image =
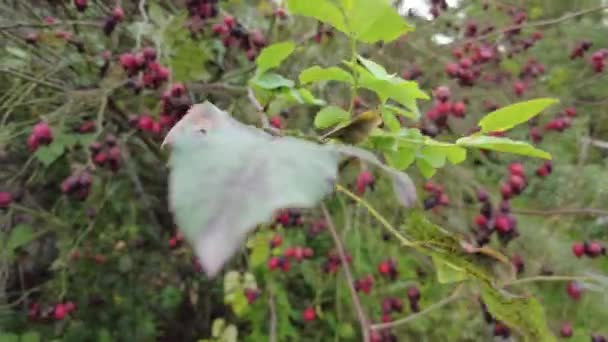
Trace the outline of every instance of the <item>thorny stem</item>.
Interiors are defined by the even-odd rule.
[[[331,234],[337,249],[340,259],[348,284],[353,302],[361,327],[361,332],[363,339],[365,342],[369,341],[369,322],[363,310],[360,300],[354,287],[354,279],[350,270],[350,268],[346,258],[344,248],[335,228],[333,221],[325,205],[321,203],[321,208],[327,222],[328,228]]]

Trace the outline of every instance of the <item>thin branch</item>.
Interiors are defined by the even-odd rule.
[[[149,19],[145,10],[146,0],[140,0],[139,3],[138,7],[139,11],[143,18],[145,23],[149,22]]]
[[[478,41],[515,30],[522,29],[539,27],[557,24],[571,19],[607,9],[608,9],[608,5],[602,5],[596,7],[583,10],[576,12],[568,13],[558,18],[544,20],[533,22],[524,23],[510,26],[506,28],[501,31],[497,31],[491,32],[487,34],[475,37],[471,39],[467,39],[453,42],[448,45],[462,44],[472,40],[476,40]]]
[[[321,203],[321,208],[325,217],[328,227],[337,249],[342,265],[343,270],[347,280],[348,286],[349,287],[353,303],[361,326],[361,333],[364,341],[369,341],[369,322],[363,310],[360,300],[354,287],[354,280],[347,260],[345,254],[344,248],[335,228],[333,221],[325,205]]]
[[[271,293],[269,293],[268,298],[268,302],[270,310],[269,334],[269,342],[275,342],[277,341],[276,336],[277,324],[276,307],[274,299],[274,295]]]
[[[527,215],[548,216],[571,215],[576,215],[599,216],[608,216],[608,211],[599,209],[589,208],[566,208],[562,209],[545,210],[523,209],[515,209],[511,211],[516,214]]]
[[[258,116],[263,128],[266,129],[270,128],[269,122],[267,116],[266,116],[264,107],[260,104],[251,88],[247,88],[247,95],[249,100],[253,105],[258,113]]]
[[[55,90],[64,91],[66,90],[64,86],[47,81],[42,79],[36,78],[26,74],[20,73],[16,71],[8,69],[0,69],[0,72],[6,73],[26,80],[42,85],[55,89]]]
[[[590,144],[596,147],[604,149],[608,149],[608,142],[600,140],[585,137],[581,139],[582,141]]]
[[[509,286],[525,284],[535,282],[554,282],[577,281],[592,281],[597,280],[592,277],[586,276],[535,276],[526,278],[518,279],[506,282],[501,285],[505,286]]]
[[[440,308],[465,297],[459,294],[460,287],[455,290],[453,294],[446,298],[430,306],[419,312],[409,315],[406,317],[391,322],[374,324],[371,327],[371,329],[376,330],[380,330],[387,329],[399,326],[408,323],[417,319],[429,313],[430,312]]]
[[[103,25],[99,22],[85,21],[60,21],[53,23],[32,23],[20,22],[12,24],[0,26],[0,31],[4,30],[8,30],[22,28],[47,28],[61,26],[77,25],[86,26],[91,26],[100,27]]]

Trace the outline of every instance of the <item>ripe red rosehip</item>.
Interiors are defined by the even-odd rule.
[[[570,323],[563,323],[560,329],[560,333],[561,337],[566,338],[568,338],[572,336],[573,335],[573,331],[572,327]]]
[[[232,29],[234,26],[236,22],[233,16],[229,15],[227,15],[223,18],[223,22],[228,28]]]
[[[391,267],[390,266],[389,262],[385,261],[383,262],[381,262],[378,266],[378,272],[383,275],[387,275],[390,274]]]
[[[68,312],[65,307],[64,304],[60,303],[58,304],[56,304],[53,312],[53,316],[55,320],[61,320],[65,318],[66,315],[67,317]]]
[[[605,254],[605,247],[600,243],[596,241],[588,242],[585,246],[585,254],[591,258],[594,258],[599,256],[603,254]]]
[[[494,225],[495,228],[498,232],[503,233],[507,233],[511,231],[513,227],[511,221],[507,215],[498,215],[495,220]]]
[[[176,84],[172,84],[170,88],[170,92],[171,96],[176,97],[180,97],[184,95],[186,91],[186,89],[183,83],[174,83]]]
[[[456,63],[447,63],[445,67],[445,71],[450,77],[454,77],[458,76],[460,70],[460,66]]]
[[[280,265],[280,259],[277,257],[271,257],[268,261],[268,268],[271,270],[273,270],[277,269]]]
[[[364,171],[359,174],[357,178],[355,187],[358,194],[360,195],[364,194],[367,188],[369,187],[373,187],[375,181],[374,177],[372,173],[368,171]]]
[[[88,5],[88,0],[74,0],[74,5],[78,11],[83,12],[81,11],[85,11]]]
[[[10,192],[5,191],[1,191],[0,194],[0,208],[4,208],[3,209],[10,207],[9,206],[12,202],[12,196]]]
[[[277,129],[283,129],[284,127],[284,123],[283,119],[279,116],[278,115],[271,118],[270,118],[269,122],[271,126]]]
[[[275,248],[281,245],[282,243],[282,236],[278,234],[276,235],[275,235],[271,238],[270,243],[271,248]]]
[[[461,118],[465,116],[466,108],[466,107],[465,103],[461,101],[456,101],[458,102],[453,103],[451,107],[451,112],[453,115],[453,116]]]
[[[579,300],[582,294],[583,290],[582,286],[579,283],[572,281],[567,284],[566,291],[570,298],[576,301]]]
[[[574,243],[573,242],[571,249],[574,255],[578,258],[580,258],[585,252],[585,247],[584,243],[578,242]]]
[[[512,187],[508,184],[503,183],[500,187],[500,191],[503,199],[506,200],[510,199],[513,195]]]
[[[479,229],[487,229],[488,227],[488,219],[486,216],[479,214],[475,217],[475,223]]]
[[[416,286],[409,286],[407,290],[407,296],[409,301],[412,302],[417,302],[419,301],[421,296],[420,291]]]
[[[247,298],[248,304],[253,304],[258,297],[259,297],[261,293],[260,290],[257,289],[245,288],[243,291],[246,298]]]
[[[513,193],[518,194],[525,188],[526,184],[526,182],[524,178],[518,175],[512,174],[509,178],[509,184]]]
[[[542,142],[542,134],[539,128],[537,127],[531,127],[529,133],[530,139],[535,143],[539,143],[541,140]]]
[[[433,92],[434,97],[439,101],[442,102],[448,101],[451,95],[451,90],[446,86],[438,86]]]
[[[153,130],[154,126],[154,121],[150,116],[146,115],[141,115],[138,119],[137,124],[137,128],[141,130],[146,132],[150,132]]]
[[[302,314],[303,320],[306,322],[310,322],[315,320],[316,318],[316,313],[313,307],[309,307],[305,309]]]
[[[524,177],[525,175],[525,169],[522,163],[511,163],[508,167],[509,171],[511,174],[520,176]]]
[[[287,17],[287,12],[284,8],[280,7],[275,9],[274,14],[276,16],[280,19],[286,19]]]
[[[526,87],[525,83],[521,81],[518,81],[513,84],[513,90],[517,96],[519,96],[523,95],[526,89]]]
[[[39,122],[33,127],[32,134],[35,136],[39,143],[43,144],[47,144],[51,142],[53,138],[53,134],[51,129],[49,125],[45,122]]]
[[[577,113],[576,108],[572,107],[569,107],[564,110],[565,114],[570,117],[576,117]]]
[[[117,22],[121,22],[124,18],[124,12],[122,8],[123,7],[117,6],[112,10],[112,18]]]

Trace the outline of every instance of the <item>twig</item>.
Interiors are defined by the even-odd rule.
[[[276,306],[274,301],[274,297],[272,293],[269,293],[268,298],[268,302],[270,310],[269,334],[269,342],[276,342],[277,317],[276,314]]]
[[[586,276],[536,276],[532,277],[525,278],[508,281],[502,284],[504,286],[508,286],[519,285],[534,282],[553,282],[576,281],[591,281],[596,280],[592,277]]]
[[[564,21],[568,20],[591,13],[603,10],[608,9],[608,5],[602,5],[596,7],[583,10],[576,12],[566,14],[558,18],[544,20],[533,22],[524,23],[510,26],[506,28],[501,31],[497,31],[491,32],[487,34],[475,37],[471,39],[467,39],[459,41],[454,41],[448,45],[458,44],[462,44],[472,40],[481,40],[509,32],[514,30],[546,26],[560,23]]]
[[[139,11],[143,18],[145,23],[149,22],[149,19],[145,10],[145,8],[146,0],[140,0],[139,3],[138,7]]]
[[[377,220],[392,234],[397,237],[404,246],[411,247],[415,247],[418,245],[411,241],[398,232],[396,228],[391,225],[379,212],[363,199],[353,193],[338,183],[336,186],[336,190],[343,193],[349,197],[365,207],[372,216]]]
[[[589,208],[575,208],[569,209],[564,209],[545,210],[523,209],[515,209],[511,211],[516,214],[528,215],[547,216],[570,215],[578,215],[601,216],[608,216],[608,211],[599,209]]]
[[[1,68],[0,71],[29,81],[42,85],[52,88],[56,90],[62,91],[66,90],[64,86],[60,85],[41,79],[30,76],[29,75],[20,73],[13,70]]]
[[[7,30],[21,28],[25,27],[30,28],[50,28],[50,27],[74,25],[89,26],[101,27],[103,25],[99,22],[83,21],[60,21],[53,23],[30,23],[22,22],[6,25],[0,26],[0,30]]]
[[[608,142],[600,140],[585,137],[581,139],[584,142],[592,145],[599,148],[608,149]]]
[[[371,327],[371,329],[376,330],[380,330],[387,329],[399,326],[408,323],[417,319],[429,313],[430,312],[442,307],[462,298],[464,297],[459,294],[460,287],[455,290],[453,294],[446,298],[430,306],[419,312],[409,315],[406,317],[391,322],[374,324]]]
[[[260,104],[251,88],[247,88],[247,95],[249,100],[253,105],[258,113],[259,118],[263,128],[266,129],[270,128],[269,121],[265,113],[265,111],[264,107]]]
[[[361,326],[363,341],[369,341],[369,322],[366,316],[354,286],[354,279],[350,270],[345,254],[344,248],[335,228],[333,221],[325,205],[321,203],[321,208],[328,226],[328,230],[330,231],[338,252],[348,284],[355,309]]]

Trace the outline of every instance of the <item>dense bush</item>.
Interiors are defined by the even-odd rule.
[[[380,0],[330,0],[252,1],[73,1],[3,1],[1,5],[0,115],[0,340],[130,341],[339,340],[401,341],[482,341],[495,339],[604,341],[608,333],[607,260],[605,250],[608,193],[607,166],[606,71],[608,39],[603,1],[464,1],[450,9],[444,1],[431,1],[430,14],[407,9],[407,0],[390,7]],[[167,208],[168,149],[160,147],[165,135],[193,104],[207,99],[239,120],[273,133],[317,141],[336,124],[352,128],[364,114],[382,118],[382,127],[355,141],[394,168],[407,171],[417,185],[418,200],[414,208],[404,208],[395,197],[389,176],[368,162],[352,160],[341,164],[338,190],[326,198],[322,208],[279,210],[274,222],[260,225],[216,278],[208,278]]]

